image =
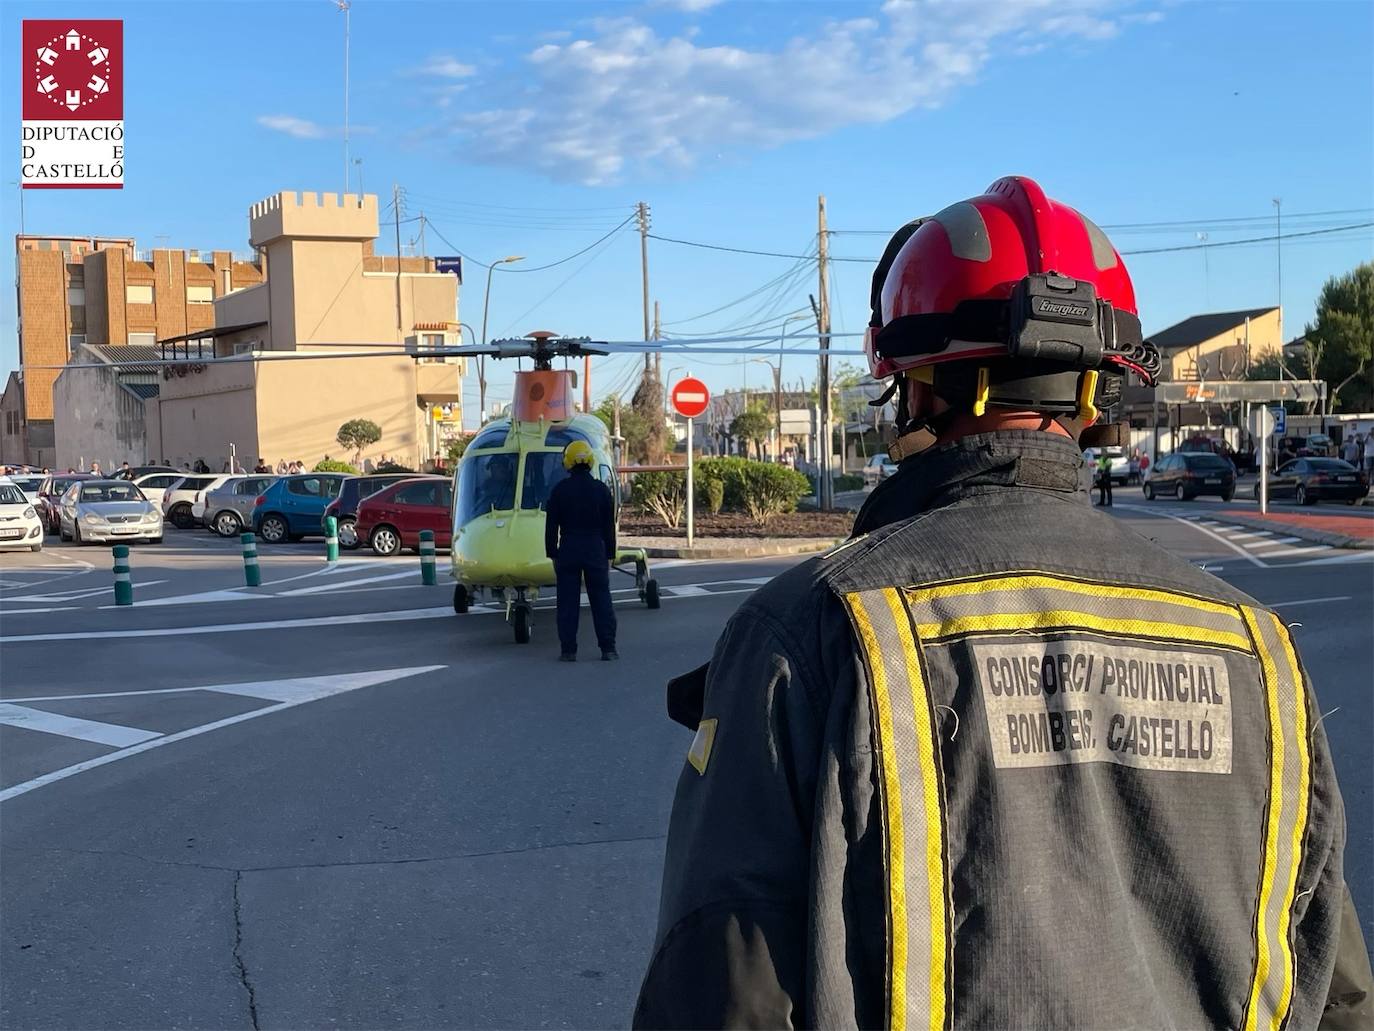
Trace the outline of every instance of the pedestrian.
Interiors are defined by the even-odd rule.
[[[1363,466],[1364,470],[1369,477],[1374,479],[1374,427],[1370,427],[1372,428],[1367,432],[1364,440],[1363,461]]]
[[[867,351],[873,376],[895,379],[898,471],[869,494],[847,545],[788,570],[747,598],[730,619],[707,665],[669,684],[669,713],[696,732],[679,777],[667,838],[656,939],[632,1024],[638,1027],[1094,1028],[1107,1026],[1312,1028],[1333,1018],[1368,1027],[1369,962],[1343,876],[1344,815],[1324,728],[1283,617],[1115,520],[1096,517],[1081,483],[1082,448],[1120,445],[1110,409],[1126,372],[1151,386],[1161,365],[1157,349],[1142,338],[1132,283],[1119,255],[1098,227],[1019,176],[898,231],[875,271]],[[1047,321],[1077,310],[1097,313],[1093,322]]]
[[[1361,462],[1361,442],[1357,433],[1352,430],[1345,438],[1342,447],[1341,457],[1355,467],[1359,469]]]
[[[288,466],[284,458],[278,460],[275,471],[279,475],[285,475],[288,471]]]
[[[617,626],[609,588],[609,567],[615,556],[614,502],[609,488],[590,474],[595,455],[587,442],[577,439],[564,448],[563,464],[570,474],[555,484],[547,500],[545,526],[545,551],[554,564],[557,588],[557,625],[561,648],[560,661],[576,661],[580,598],[584,582],[602,660],[618,660],[616,648]]]
[[[263,457],[259,457],[253,471],[256,474],[269,474],[272,470]]]
[[[122,462],[120,468],[115,475],[119,480],[132,481],[134,478],[134,473],[127,460]]]
[[[1111,460],[1104,449],[1098,453],[1095,460],[1096,472],[1096,483],[1099,493],[1097,504],[1100,507],[1112,507],[1112,491]]]
[[[90,468],[90,473],[95,476],[98,477],[102,476],[102,471],[98,461],[92,461]]]

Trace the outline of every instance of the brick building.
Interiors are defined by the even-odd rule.
[[[131,238],[28,236],[16,236],[16,269],[18,302],[20,377],[10,386],[21,392],[18,405],[12,399],[6,407],[18,411],[18,434],[6,434],[7,460],[42,466],[56,462],[53,390],[62,365],[82,359],[83,344],[153,346],[156,341],[213,327],[215,299],[263,280],[254,263],[234,259],[230,251],[203,252],[160,249],[140,254]]]

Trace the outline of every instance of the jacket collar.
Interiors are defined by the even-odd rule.
[[[1091,474],[1086,468],[1077,442],[1067,436],[1032,430],[1007,430],[973,435],[921,451],[900,463],[897,474],[880,484],[868,498],[856,518],[853,534],[857,536],[978,494],[1021,488],[1048,491],[1066,495],[1078,494],[1086,505]]]

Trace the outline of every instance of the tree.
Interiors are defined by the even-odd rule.
[[[445,447],[445,454],[448,462],[456,466],[476,435],[475,433],[464,433],[450,440]]]
[[[622,435],[626,436],[631,456],[634,461],[646,464],[658,464],[664,462],[666,447],[666,423],[664,415],[662,387],[651,365],[646,367],[632,400],[633,409],[644,421],[645,433],[637,445],[624,432],[623,412],[622,417]]]
[[[1374,406],[1374,373],[1371,369],[1374,353],[1374,262],[1365,262],[1346,274],[1328,279],[1319,296],[1315,322],[1306,325],[1307,360],[1312,377],[1327,380],[1329,410],[1344,407],[1354,411],[1366,411]],[[1340,403],[1339,396],[1347,387],[1351,388],[1344,405]]]
[[[341,446],[354,452],[354,465],[360,465],[362,450],[376,443],[381,439],[382,433],[381,428],[373,421],[359,418],[347,421],[339,428],[336,439]]]
[[[620,405],[620,434],[624,441],[625,456],[630,462],[642,463],[648,461],[647,457],[651,450],[649,443],[652,425],[639,409]],[[613,434],[615,431],[615,417],[618,398],[608,397],[593,411]],[[661,455],[663,446],[662,435],[660,433],[659,446]]]
[[[761,458],[763,442],[767,440],[773,428],[774,421],[772,416],[764,406],[756,404],[750,406],[747,410],[733,419],[730,425],[730,434],[743,441],[753,442],[756,454]]]

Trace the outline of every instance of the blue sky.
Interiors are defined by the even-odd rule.
[[[817,194],[827,195],[833,255],[871,259],[900,223],[979,192],[1001,174],[1027,174],[1107,228],[1132,271],[1147,333],[1198,312],[1268,305],[1278,298],[1275,245],[1215,246],[1273,232],[1273,197],[1282,198],[1286,233],[1374,221],[1374,95],[1367,82],[1374,51],[1374,10],[1368,2],[1120,3],[1109,0],[959,0],[943,3],[777,3],[653,0],[643,3],[418,3],[353,0],[351,67],[352,148],[366,191],[406,190],[405,215],[426,214],[428,254],[458,249],[482,261],[522,253],[527,268],[557,261],[598,240],[646,200],[657,235],[800,255],[815,245]],[[219,3],[6,3],[0,13],[0,47],[13,58],[23,17],[123,17],[126,52],[126,189],[26,192],[28,233],[134,235],[140,245],[247,249],[247,206],[281,189],[339,190],[343,186],[342,113],[343,17],[329,0]],[[581,257],[543,272],[497,272],[490,311],[490,336],[542,328],[605,339],[636,339],[642,331],[638,236],[627,227]],[[707,333],[760,322],[776,327],[815,290],[814,266],[650,241],[650,280],[668,331]],[[1285,329],[1300,333],[1323,280],[1374,254],[1374,229],[1287,240],[1282,252]],[[3,233],[18,232],[18,95],[12,87],[0,96]],[[836,331],[863,329],[871,266],[837,262],[831,288]],[[717,390],[771,376],[765,368],[703,355],[691,368]],[[0,371],[17,365],[14,294],[0,298]],[[631,358],[598,363],[593,393],[632,383]],[[461,315],[480,325],[483,272],[469,265]],[[1195,245],[1206,231],[1208,250],[1130,256],[1132,250]],[[787,381],[811,378],[815,359],[787,359]],[[777,285],[717,314],[684,322],[776,280]],[[492,397],[508,389],[509,375],[494,374]],[[3,248],[4,274],[12,282],[13,251]]]

